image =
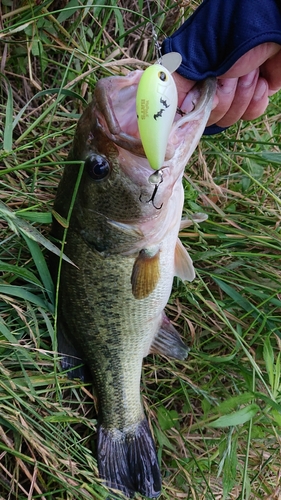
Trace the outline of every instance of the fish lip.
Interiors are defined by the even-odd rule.
[[[101,80],[96,84],[95,94],[97,105],[97,115],[99,126],[105,135],[118,146],[128,150],[139,156],[145,157],[145,155],[141,141],[138,135],[136,109],[135,105],[137,86],[143,72],[139,70],[137,70],[130,73],[126,76],[119,76],[109,77]],[[134,113],[133,118],[135,129],[133,133],[129,133],[128,126],[124,119],[123,112],[130,114]],[[124,103],[126,93],[130,94],[128,98]]]
[[[135,155],[146,158],[139,135],[137,121],[136,107],[135,103],[138,84],[143,73],[140,69],[130,73],[126,76],[116,76],[103,79],[97,83],[95,91],[97,106],[97,115],[99,127],[106,136],[118,146],[129,151]],[[214,94],[214,89],[216,85],[216,79],[210,78],[198,83],[190,90],[195,94],[199,92],[199,97],[196,102],[193,110],[178,120],[176,116],[169,136],[165,157],[165,161],[169,161],[173,159],[176,150],[183,141],[189,125],[193,121],[200,121],[204,115],[210,108],[210,103]],[[188,134],[185,138],[188,142]]]

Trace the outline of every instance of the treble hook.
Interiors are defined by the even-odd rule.
[[[154,199],[156,195],[159,186],[163,181],[163,173],[162,169],[157,170],[157,171],[150,175],[149,179],[148,179],[150,183],[155,185],[151,198],[144,203],[147,203],[152,202],[153,207],[158,210],[159,210],[162,208],[163,204],[163,202],[160,207],[157,207],[154,203]],[[140,201],[143,202],[142,197],[142,193],[139,198]]]

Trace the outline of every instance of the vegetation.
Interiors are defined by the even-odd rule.
[[[107,75],[124,74],[153,60],[155,55],[146,3],[141,0],[118,0],[23,1],[1,0],[0,44],[1,58],[0,139],[1,231],[0,254],[0,498],[12,500],[84,500],[110,498],[98,479],[94,452],[96,415],[91,386],[70,380],[60,371],[56,347],[56,299],[45,259],[53,199],[70,146],[77,120],[91,96],[97,80]],[[148,357],[144,362],[142,387],[145,405],[156,440],[164,483],[161,499],[209,500],[230,499],[280,499],[281,388],[280,384],[281,308],[280,252],[281,248],[280,220],[280,95],[275,95],[266,115],[252,123],[241,122],[220,135],[203,139],[185,172],[185,211],[204,211],[209,219],[198,227],[181,232],[182,240],[189,250],[197,270],[197,279],[190,285],[176,280],[167,311],[191,349],[187,362],[176,362],[155,356]],[[149,4],[160,39],[172,32],[200,2],[161,0]]]

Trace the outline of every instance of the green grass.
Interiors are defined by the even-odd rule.
[[[109,1],[94,5],[89,2],[19,2],[15,11],[11,9],[12,2],[2,0],[1,60],[0,135],[0,199],[13,213],[0,206],[1,239],[0,244],[0,498],[15,500],[31,499],[78,500],[106,498],[108,494],[98,479],[94,456],[96,413],[90,386],[68,380],[60,371],[56,353],[54,293],[45,261],[45,238],[49,232],[53,199],[72,140],[77,119],[91,98],[96,81],[110,74],[123,74],[154,58],[145,2]],[[210,218],[200,226],[181,232],[182,240],[189,250],[197,269],[197,278],[191,285],[176,280],[167,311],[191,349],[187,362],[174,362],[152,355],[144,361],[142,388],[145,406],[155,435],[164,483],[161,499],[217,500],[222,499],[277,499],[280,494],[280,429],[281,425],[280,348],[281,344],[280,213],[280,114],[281,96],[272,97],[267,115],[251,123],[239,123],[221,135],[202,139],[185,172],[185,211],[204,211]],[[160,37],[175,30],[183,14],[183,9],[169,1],[152,4],[153,17],[159,28]],[[186,16],[199,2],[191,1]]]

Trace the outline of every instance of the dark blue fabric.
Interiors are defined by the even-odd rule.
[[[225,73],[243,55],[251,49],[260,44],[268,42],[274,42],[281,45],[281,0],[204,0],[189,19],[170,37],[164,40],[162,47],[162,54],[174,51],[179,52],[184,60],[176,72],[189,79],[199,81],[211,76],[217,77]],[[217,133],[224,129],[212,125],[213,132],[208,133]]]
[[[224,127],[224,128],[217,126],[219,125],[213,124],[211,125],[206,127],[203,133],[203,135],[212,135],[220,133],[227,129],[229,127]]]

